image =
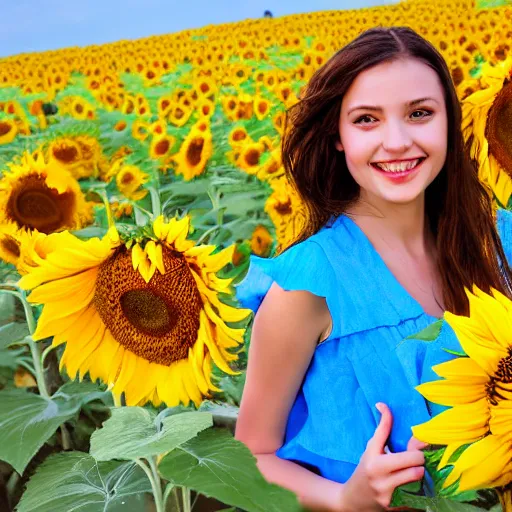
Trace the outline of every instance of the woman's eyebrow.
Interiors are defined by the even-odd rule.
[[[363,105],[353,107],[346,113],[349,114],[356,110],[368,110],[381,112],[383,111],[382,107],[377,106]],[[414,105],[428,101],[433,101],[437,103],[439,102],[435,98],[429,97],[423,97],[425,98],[420,98],[412,101],[407,104],[407,106],[414,106]]]

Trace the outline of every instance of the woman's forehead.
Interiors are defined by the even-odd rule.
[[[438,102],[443,102],[443,89],[439,78],[435,70],[418,59],[408,58],[381,63],[360,73],[352,83],[343,99],[342,106],[343,110],[347,112],[361,105],[366,106],[374,106],[383,108],[397,106],[407,106],[416,100],[424,98],[431,98]]]

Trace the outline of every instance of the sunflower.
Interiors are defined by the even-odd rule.
[[[92,107],[83,97],[78,96],[73,98],[70,108],[69,112],[75,119],[83,120],[87,119],[87,113]]]
[[[496,66],[491,66],[487,64],[482,67],[482,75],[480,79],[481,89],[465,98],[462,103],[462,112],[463,116],[462,127],[466,141],[472,137],[470,152],[471,157],[478,161],[479,175],[480,180],[492,190],[497,199],[502,205],[506,206],[512,194],[512,139],[509,132],[512,121],[512,55],[507,60]]]
[[[197,107],[197,111],[200,117],[211,118],[213,115],[215,111],[215,105],[213,101],[207,99],[203,99],[198,105]]]
[[[261,158],[265,150],[265,146],[261,143],[250,143],[244,144],[241,148],[239,156],[236,163],[242,169],[249,174],[256,174],[260,170],[261,162]]]
[[[241,126],[235,126],[229,133],[228,137],[228,141],[231,147],[235,147],[240,146],[248,142],[253,142],[249,135],[245,127]]]
[[[160,136],[153,136],[150,146],[149,150],[150,158],[158,160],[163,158],[168,157],[175,143],[175,137],[168,135],[162,135]]]
[[[124,393],[128,405],[143,404],[151,400],[157,406],[164,402],[170,407],[191,402],[199,406],[203,397],[219,389],[212,383],[212,361],[224,372],[234,374],[228,363],[238,358],[229,349],[238,347],[243,341],[244,329],[229,326],[226,322],[242,322],[249,316],[249,310],[236,309],[221,302],[218,293],[231,293],[231,279],[221,279],[215,274],[232,260],[233,246],[215,253],[215,246],[197,246],[187,238],[189,230],[189,217],[167,222],[161,216],[154,221],[151,235],[135,242],[123,244],[113,227],[103,239],[80,240],[67,232],[50,235],[40,242],[39,252],[33,251],[33,265],[19,283],[23,289],[33,290],[29,297],[30,302],[44,305],[33,339],[39,340],[52,335],[54,347],[67,342],[61,363],[72,379],[89,374],[93,380],[101,379],[117,394]],[[69,262],[64,268],[61,261]]]
[[[132,137],[137,140],[141,141],[145,141],[149,135],[149,124],[139,119],[136,119],[132,124]]]
[[[41,152],[37,152],[32,155],[26,151],[19,163],[14,162],[10,163],[0,182],[0,222],[13,222],[20,228],[36,229],[44,233],[48,233],[59,230],[79,228],[92,221],[92,211],[91,204],[86,202],[78,183],[69,172],[52,162],[47,162]]]
[[[307,218],[305,207],[297,192],[284,176],[270,181],[273,192],[266,201],[265,210],[270,217],[275,227],[277,240],[280,250],[285,248],[296,239],[304,226]]]
[[[120,132],[125,130],[127,126],[127,124],[125,120],[118,120],[114,126],[114,130]]]
[[[21,252],[21,244],[22,238],[25,234],[24,230],[20,230],[16,224],[12,222],[8,222],[0,224],[0,259],[8,263],[15,265],[17,265]]]
[[[254,99],[254,111],[256,116],[258,120],[262,120],[268,116],[271,106],[270,102],[267,99],[257,96]]]
[[[51,162],[59,165],[71,172],[71,169],[80,165],[83,157],[80,146],[76,141],[71,138],[66,137],[62,137],[54,140],[50,143],[46,152],[47,159]]]
[[[440,462],[439,469],[448,465],[454,466],[444,484],[445,488],[458,481],[458,491],[505,486],[512,481],[512,347],[510,335],[512,328],[512,301],[493,288],[490,296],[474,286],[472,293],[466,290],[470,306],[470,317],[458,316],[446,311],[444,318],[453,329],[467,357],[460,357],[433,367],[434,371],[445,380],[426,383],[417,387],[418,391],[430,401],[452,407],[425,423],[412,428],[414,436],[420,440],[430,443],[448,445]],[[455,451],[469,444],[455,462],[449,461]],[[505,510],[512,510],[511,501]]]
[[[191,107],[184,104],[178,104],[180,105],[175,105],[171,108],[170,108],[168,112],[167,119],[170,123],[178,127],[184,126],[192,115],[193,110]]]
[[[170,95],[163,95],[158,99],[157,104],[158,115],[163,117],[167,116],[168,112],[172,108],[174,101],[173,97]]]
[[[258,225],[254,230],[251,237],[250,245],[252,253],[258,256],[263,257],[268,257],[270,253],[272,247],[273,239],[270,233],[266,227],[262,225]]]
[[[139,188],[146,183],[148,179],[148,175],[142,171],[137,166],[131,165],[120,165],[120,169],[116,171],[116,184],[118,189],[127,199],[131,199],[136,201],[144,198],[147,194],[148,190],[142,190]]]
[[[10,144],[14,140],[16,136],[18,131],[16,123],[10,119],[6,118],[4,119],[0,119],[0,145]]]
[[[278,147],[271,151],[270,155],[262,164],[257,174],[258,179],[264,181],[268,181],[279,177],[284,176],[285,172],[284,166],[282,164],[281,153],[281,149],[282,148]]]
[[[175,172],[184,176],[184,180],[188,181],[204,172],[207,163],[213,152],[211,130],[202,131],[194,126],[182,143],[179,152],[172,158],[177,165]]]

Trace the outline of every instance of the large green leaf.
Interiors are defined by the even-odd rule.
[[[0,349],[6,348],[10,345],[21,341],[30,334],[26,323],[13,322],[0,327]]]
[[[98,462],[90,455],[80,452],[65,452],[50,457],[40,466],[35,474],[30,480],[17,508],[18,512],[137,512],[144,510],[145,493],[151,492],[151,486],[147,477],[139,466],[132,462]]]
[[[161,455],[192,439],[199,432],[212,426],[212,415],[205,412],[187,412],[169,416],[159,415],[150,410],[140,407],[123,407],[112,410],[112,417],[105,422],[102,428],[96,431],[92,436],[90,453],[98,460],[102,461],[116,459],[126,460]]]
[[[83,404],[102,396],[96,385],[89,383],[80,384],[71,382],[64,385],[59,390],[50,400],[23,390],[14,389],[0,392],[0,430],[1,434],[0,451],[0,460],[6,461],[12,465],[17,472],[21,474],[31,459],[41,447],[53,434],[59,426],[74,416]]]
[[[301,510],[297,498],[290,492],[266,481],[257,468],[255,458],[244,444],[236,440],[225,430],[213,428],[200,433],[197,437],[178,447],[163,458],[159,465],[159,470],[163,477],[176,485],[188,487],[209,497],[213,497],[228,505],[239,507],[249,512],[292,512]]]

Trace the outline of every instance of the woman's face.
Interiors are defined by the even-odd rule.
[[[413,58],[409,58],[383,63],[364,71],[358,75],[343,98],[339,123],[340,142],[336,143],[337,150],[344,150],[349,171],[361,188],[361,198],[372,203],[390,202],[396,204],[407,204],[421,198],[425,190],[438,174],[444,165],[447,151],[447,115],[442,86],[436,72],[421,61]]]

